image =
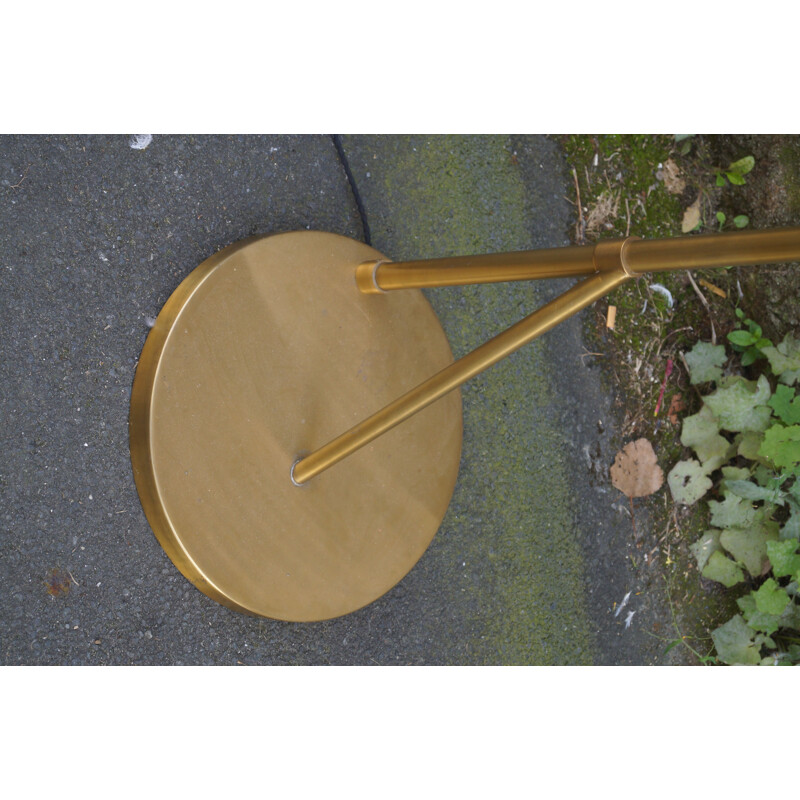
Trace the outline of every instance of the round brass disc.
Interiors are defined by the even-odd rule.
[[[329,233],[295,232],[248,240],[231,246],[201,264],[181,284],[164,306],[145,344],[133,384],[130,423],[131,454],[137,488],[150,525],[173,562],[196,587],[220,603],[240,611],[288,621],[322,620],[353,612],[381,596],[409,572],[432,540],[448,507],[458,471],[462,436],[461,393],[454,391],[300,487],[292,484],[290,473],[296,458],[315,450],[453,362],[449,345],[433,310],[418,289],[363,296],[355,286],[356,265],[384,256],[360,242]]]

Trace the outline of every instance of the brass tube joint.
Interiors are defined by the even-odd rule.
[[[627,261],[627,251],[631,242],[636,240],[640,237],[629,237],[624,239],[604,240],[599,242],[593,247],[593,261],[599,273],[622,271],[627,277],[639,277],[631,268]]]

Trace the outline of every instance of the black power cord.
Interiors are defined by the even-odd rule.
[[[364,242],[371,247],[371,236],[363,203],[350,168],[348,160],[342,144],[340,135],[331,135],[332,140],[345,173],[356,203],[362,226]]]

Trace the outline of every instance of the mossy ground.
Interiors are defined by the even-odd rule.
[[[572,235],[577,244],[628,235],[652,238],[681,235],[685,210],[698,199],[701,216],[696,232],[721,230],[716,211],[726,214],[726,231],[734,215],[747,214],[760,227],[794,222],[800,200],[800,145],[794,141],[763,142],[726,137],[694,137],[681,143],[667,135],[575,135],[560,137],[574,181],[575,228]],[[758,283],[743,278],[741,269],[693,270],[694,286],[686,272],[652,274],[622,286],[597,305],[587,331],[590,346],[620,386],[624,416],[619,445],[643,436],[652,442],[665,475],[686,451],[680,443],[680,420],[700,409],[699,393],[690,385],[681,354],[699,340],[721,342],[736,325],[735,307],[757,308],[760,296],[767,296],[778,272],[758,272]],[[674,618],[673,630],[651,632],[669,641],[682,634],[701,655],[711,651],[709,632],[737,612],[734,593],[700,577],[688,548],[708,525],[703,502],[687,508],[673,505],[667,484],[656,495],[636,501],[651,517],[651,540],[642,546],[657,545],[658,559],[648,561],[647,570],[657,569],[668,590]],[[769,144],[777,165],[758,165],[765,177],[741,186],[716,187],[715,169],[757,151],[756,160]],[[789,216],[766,207],[778,188],[788,200]],[[607,327],[607,306],[616,306],[616,320],[613,330]],[[656,414],[662,383],[666,389]],[[672,296],[671,306],[658,285]],[[670,376],[666,377],[668,361],[674,365]],[[771,332],[782,326],[779,317]],[[686,648],[689,661],[697,660]]]
[[[584,597],[585,566],[582,551],[572,532],[574,512],[569,467],[558,427],[549,410],[556,405],[544,344],[537,341],[462,386],[465,425],[460,477],[448,513],[420,568],[438,565],[449,588],[446,613],[453,615],[453,642],[464,640],[465,619],[472,636],[447,658],[448,663],[497,664],[591,664],[594,658],[594,644]],[[533,238],[527,190],[520,177],[511,141],[505,136],[396,136],[343,138],[354,162],[357,182],[369,216],[374,247],[399,259],[530,249],[542,245]],[[534,283],[454,287],[426,292],[449,339],[455,358],[466,354],[541,305],[543,287]],[[539,215],[545,220],[554,216],[549,208]]]

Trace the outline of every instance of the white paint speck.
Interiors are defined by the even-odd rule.
[[[129,143],[132,149],[143,150],[147,148],[153,140],[153,136],[150,134],[135,134],[131,136]]]

